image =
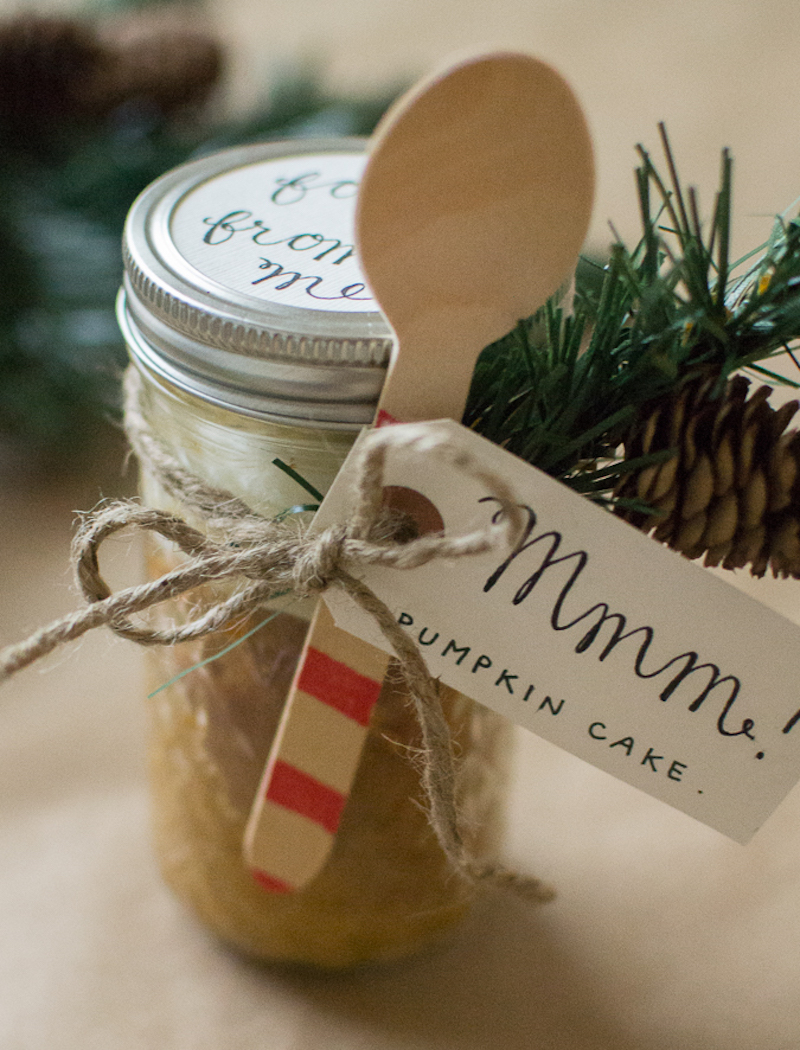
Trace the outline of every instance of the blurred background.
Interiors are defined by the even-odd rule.
[[[480,917],[447,952],[413,970],[327,986],[302,978],[266,979],[207,941],[165,894],[149,860],[138,652],[101,635],[18,677],[0,695],[0,1043],[11,1050],[58,1047],[320,1050],[436,1047],[577,1050],[794,1050],[799,1045],[800,799],[796,791],[747,851],[528,735],[521,742],[507,849],[514,862],[557,883],[560,901],[539,913],[504,903]],[[457,50],[494,45],[524,47],[556,66],[574,86],[594,134],[599,186],[587,251],[602,257],[615,231],[632,245],[639,229],[633,174],[637,141],[658,152],[657,121],[666,121],[684,182],[698,186],[702,211],[710,215],[723,145],[734,153],[734,256],[765,240],[773,217],[800,196],[800,84],[796,75],[800,6],[795,0],[311,0],[213,0],[176,6],[132,0],[0,2],[0,644],[9,643],[77,604],[67,566],[74,512],[135,487],[115,420],[124,354],[113,319],[122,221],[135,194],[162,171],[202,151],[258,138],[299,134],[367,133],[398,91]],[[136,545],[121,539],[108,553],[108,573],[120,585],[139,575]],[[765,582],[755,594],[800,622],[796,585]]]

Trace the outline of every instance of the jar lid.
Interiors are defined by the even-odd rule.
[[[117,313],[133,357],[181,389],[234,410],[280,422],[348,428],[371,422],[390,356],[392,333],[370,294],[353,252],[355,200],[366,157],[362,139],[325,139],[258,144],[224,151],[180,166],[152,183],[134,202],[126,222],[123,243],[125,275]]]

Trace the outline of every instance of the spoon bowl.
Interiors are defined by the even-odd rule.
[[[584,116],[569,86],[554,69],[527,54],[504,52],[467,59],[422,82],[388,112],[376,131],[369,161],[360,185],[356,216],[357,252],[371,290],[395,332],[398,341],[381,400],[381,409],[404,421],[446,416],[460,419],[477,354],[552,295],[573,269],[590,221],[594,180],[591,142]]]

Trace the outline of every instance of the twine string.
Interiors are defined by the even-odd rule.
[[[356,473],[356,503],[348,522],[316,532],[289,520],[264,519],[233,494],[208,485],[178,463],[150,431],[139,406],[141,380],[132,368],[126,378],[126,429],[132,448],[147,471],[153,473],[166,491],[205,525],[202,532],[179,517],[127,500],[106,502],[83,517],[72,546],[73,571],[88,606],[56,621],[0,652],[0,682],[100,625],[140,645],[171,645],[213,633],[288,590],[299,598],[316,596],[332,586],[341,588],[374,619],[396,656],[421,728],[423,761],[422,774],[431,824],[450,863],[463,877],[509,885],[527,899],[548,899],[551,893],[536,880],[515,875],[498,865],[484,865],[467,855],[460,836],[455,787],[456,775],[449,728],[442,711],[438,682],[431,676],[419,649],[385,604],[356,574],[371,564],[410,570],[440,558],[459,559],[515,543],[523,528],[522,510],[504,479],[483,469],[466,453],[426,423],[373,430],[362,443]],[[458,470],[479,480],[503,508],[490,525],[461,536],[425,535],[399,544],[383,526],[381,502],[386,461],[391,451],[403,448],[447,461]],[[105,540],[124,529],[153,531],[180,548],[187,560],[154,581],[113,592],[100,572],[99,551]],[[156,629],[131,617],[212,582],[237,578],[242,581],[230,596],[195,614],[186,622]]]

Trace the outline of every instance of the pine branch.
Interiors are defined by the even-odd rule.
[[[701,381],[711,398],[720,397],[733,374],[750,366],[778,381],[779,377],[764,364],[800,338],[800,223],[777,218],[768,242],[738,262],[731,263],[732,161],[727,149],[722,152],[720,181],[711,222],[704,229],[696,190],[684,190],[664,125],[659,126],[669,178],[663,179],[649,153],[640,145],[636,184],[643,234],[633,250],[617,239],[604,268],[585,260],[579,265],[574,310],[567,315],[554,299],[483,353],[476,370],[463,422],[595,500],[611,504],[619,497],[619,478],[661,461],[642,456],[627,462],[622,447],[635,424],[664,398],[677,396],[684,386]]]

